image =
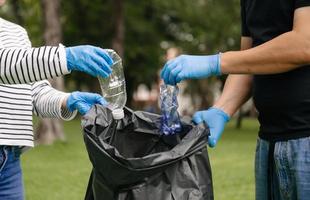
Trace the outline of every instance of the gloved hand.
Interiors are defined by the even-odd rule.
[[[197,124],[203,122],[209,127],[210,131],[210,135],[208,141],[209,146],[214,148],[216,144],[220,138],[224,129],[225,124],[230,120],[230,118],[225,112],[220,109],[212,107],[205,111],[199,111],[195,113],[193,117],[193,121]]]
[[[100,104],[104,106],[108,104],[107,103],[106,101],[101,95],[93,93],[81,92],[74,92],[72,93],[71,93],[66,102],[66,107],[72,112],[77,109],[80,114],[83,115],[87,113],[91,108],[94,104]]]
[[[69,70],[74,70],[78,71],[85,72],[95,77],[99,76],[104,77],[108,77],[111,72],[112,72],[111,67],[113,65],[113,61],[111,57],[108,55],[106,51],[98,47],[96,47],[88,45],[80,45],[82,46],[67,47],[66,50],[67,66]]]
[[[215,55],[207,56],[203,56],[181,55],[176,58],[167,62],[161,72],[161,77],[166,84],[174,85],[179,82],[186,79],[195,79],[206,78],[212,75],[221,75],[220,62],[220,53]]]

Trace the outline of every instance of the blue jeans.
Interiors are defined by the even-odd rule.
[[[22,177],[22,173],[20,163],[20,149],[17,147],[4,146],[0,146],[0,200],[23,200],[24,198],[23,184]]]
[[[305,138],[276,142],[274,152],[274,167],[272,179],[272,187],[275,200],[310,200],[310,137]],[[258,138],[257,144],[255,162],[255,171],[256,193],[256,200],[268,200],[268,158],[269,142]]]

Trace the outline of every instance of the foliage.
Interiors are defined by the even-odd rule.
[[[240,34],[239,0],[168,0],[128,0],[124,2],[125,34],[124,49],[125,47],[124,60],[125,70],[129,94],[129,98],[138,84],[143,83],[149,86],[157,80],[158,70],[163,66],[165,51],[170,47],[179,47],[184,53],[193,54],[205,54],[238,49]],[[63,26],[64,45],[92,44],[106,48],[111,48],[111,43],[114,33],[114,0],[63,0],[61,8],[61,19]],[[24,20],[24,25],[28,31],[34,46],[42,45],[42,31],[41,8],[39,0],[14,0],[20,2],[20,7],[19,11]],[[66,81],[68,90],[81,89],[86,88],[93,91],[98,91],[98,85],[96,80],[88,75],[78,73],[74,73],[70,76],[66,77]],[[17,18],[12,11],[12,6],[7,5],[0,14],[14,21]],[[196,90],[196,84],[204,85],[205,82],[194,83],[190,91],[198,94],[205,91]]]

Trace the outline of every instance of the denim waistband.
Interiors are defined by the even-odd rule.
[[[21,157],[20,156],[22,152],[22,147],[18,146],[12,146],[0,145],[0,151],[5,150],[5,151],[13,153],[15,158]]]

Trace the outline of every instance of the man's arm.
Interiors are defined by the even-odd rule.
[[[220,98],[216,102],[213,107],[207,110],[203,111],[199,111],[195,113],[193,117],[193,121],[197,124],[204,122],[207,124],[210,130],[210,135],[208,139],[208,143],[210,147],[214,147],[221,136],[225,126],[230,117],[229,116],[233,115],[238,108],[250,97],[250,92],[252,84],[252,75],[230,75],[227,80],[222,94]],[[242,37],[241,42],[241,50],[248,49],[252,47],[252,39],[248,37]]]
[[[286,72],[310,63],[310,28],[309,24],[310,18],[310,7],[303,7],[295,10],[293,26],[293,30],[283,34],[257,47],[244,51],[226,52],[221,55],[221,70],[223,74],[273,74]]]
[[[246,102],[250,97],[250,93],[252,85],[252,81],[253,77],[252,75],[229,75],[225,83],[225,85],[222,94],[218,100],[215,103],[213,107],[219,108],[225,112],[230,116],[232,116],[242,104]],[[241,40],[241,51],[252,48],[252,39],[249,37],[242,37]]]
[[[167,62],[161,72],[161,78],[168,84],[174,85],[182,80],[207,78],[213,75],[228,74],[273,74],[282,73],[310,64],[310,28],[309,24],[310,18],[310,6],[306,7],[302,7],[295,10],[293,25],[293,30],[283,34],[257,47],[243,51],[232,51],[219,54],[203,56],[187,55],[181,55],[174,59]]]

